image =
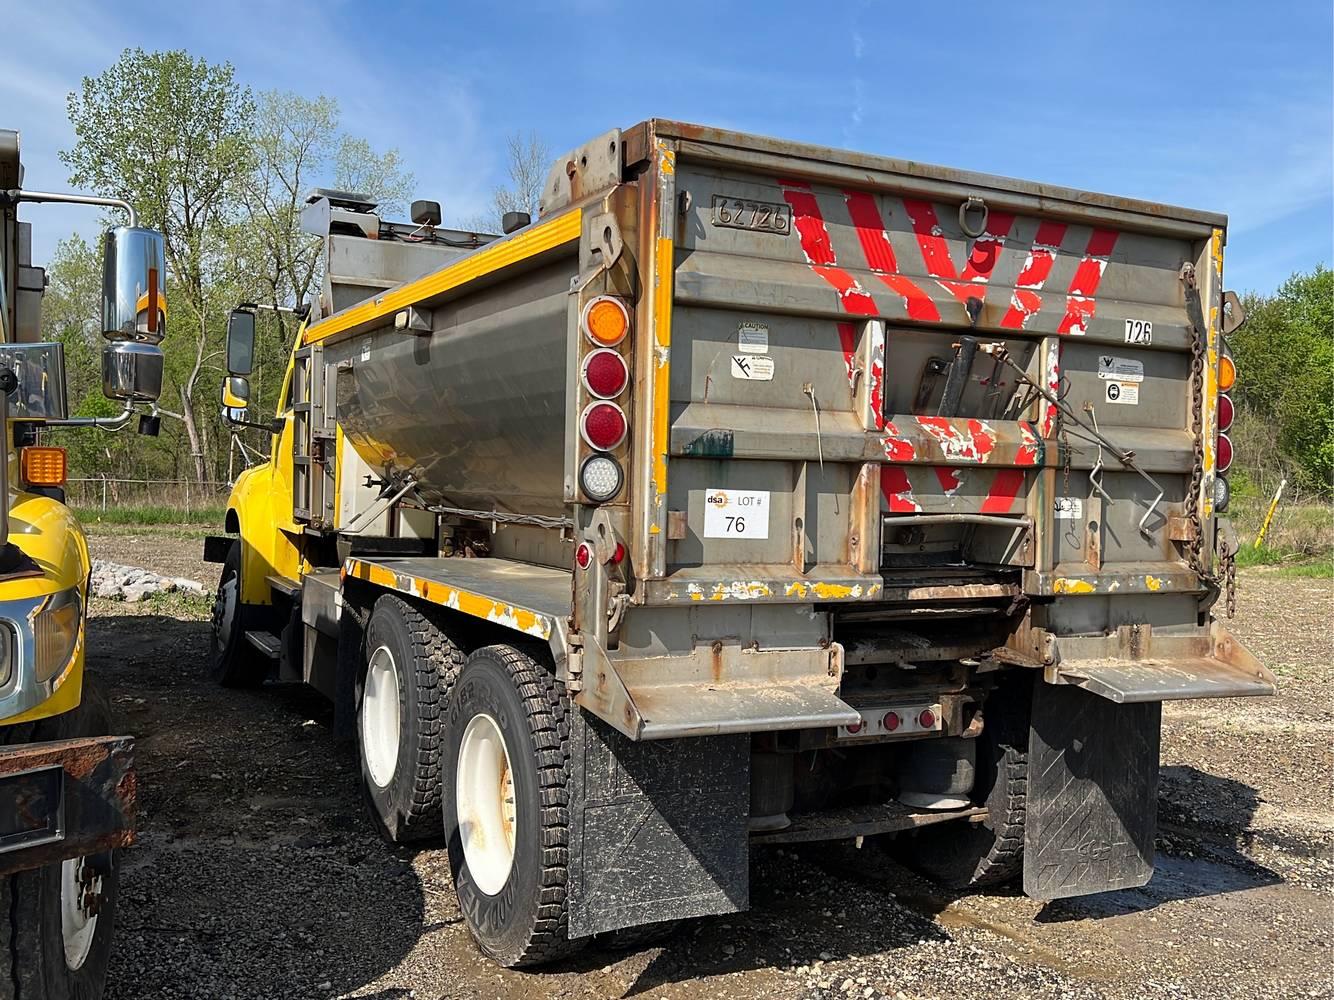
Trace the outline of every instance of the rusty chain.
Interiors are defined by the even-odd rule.
[[[1205,364],[1204,321],[1194,266],[1188,262],[1182,265],[1179,277],[1183,284],[1190,330],[1190,363],[1192,456],[1190,481],[1187,496],[1187,519],[1190,526],[1190,538],[1184,547],[1187,565],[1209,589],[1216,593],[1219,588],[1219,577],[1205,569],[1203,557],[1204,533],[1200,512],[1204,457],[1204,368]],[[1231,607],[1235,602],[1235,566],[1228,584],[1228,602]],[[1225,553],[1224,561],[1234,562],[1233,557]]]

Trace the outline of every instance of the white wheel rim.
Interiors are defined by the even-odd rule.
[[[370,777],[378,788],[386,788],[393,779],[399,754],[400,728],[399,724],[400,700],[399,683],[394,658],[387,646],[381,645],[372,654],[368,663],[361,710],[362,750]]]
[[[507,748],[497,722],[488,714],[478,714],[470,720],[462,736],[456,778],[456,817],[469,875],[480,891],[489,896],[498,894],[506,883],[513,865],[517,814],[513,773]]]
[[[61,867],[60,896],[62,942],[67,967],[72,970],[80,969],[89,955],[94,940],[103,883],[102,877],[94,873],[84,857],[62,861]]]

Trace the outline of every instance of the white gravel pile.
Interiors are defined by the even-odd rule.
[[[94,597],[121,599],[129,603],[137,603],[150,596],[177,591],[195,595],[204,595],[207,591],[203,584],[190,579],[163,576],[143,568],[118,564],[102,560],[92,560],[91,587]]]

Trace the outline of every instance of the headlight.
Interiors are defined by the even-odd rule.
[[[61,673],[74,655],[80,640],[82,624],[82,604],[79,591],[77,587],[53,595],[39,609],[33,619],[33,627],[35,647],[34,665],[36,680],[41,684]]]
[[[12,676],[14,659],[14,634],[11,628],[6,625],[0,625],[0,688],[4,688],[9,682]]]

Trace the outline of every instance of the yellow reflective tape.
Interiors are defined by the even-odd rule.
[[[653,484],[658,495],[665,498],[667,490],[667,458],[669,431],[671,314],[674,291],[674,246],[671,236],[659,236],[655,252],[653,309],[655,338],[653,348]]]
[[[411,596],[540,638],[549,639],[553,631],[550,617],[531,610],[514,606],[480,594],[408,574],[401,574],[379,565],[366,563],[356,559],[349,559],[345,567],[345,572],[357,579]]]
[[[574,209],[515,236],[486,246],[452,264],[340,312],[307,328],[304,339],[305,345],[320,342],[363,325],[385,319],[398,311],[463,285],[482,276],[579,239],[582,231],[581,210]]]

